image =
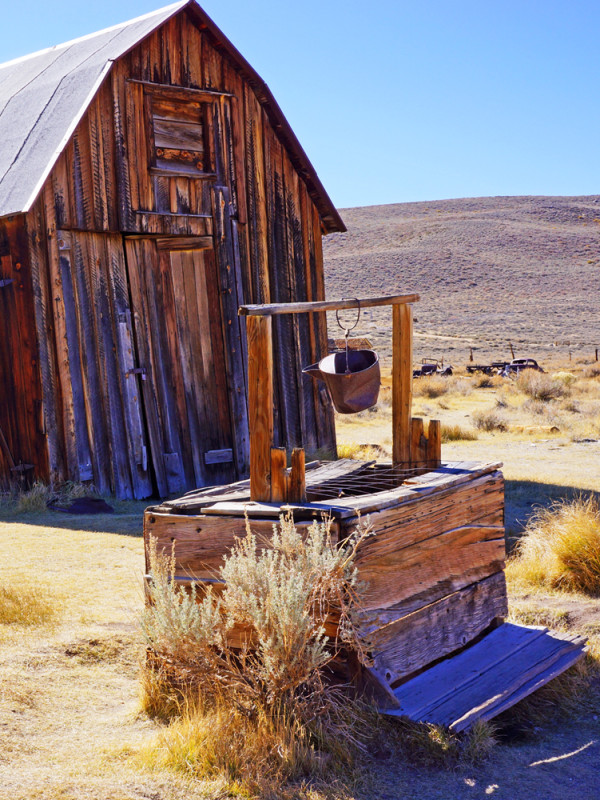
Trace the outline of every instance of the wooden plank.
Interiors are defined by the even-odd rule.
[[[60,383],[64,397],[69,395],[72,403],[73,423],[72,433],[76,464],[70,465],[69,473],[73,476],[77,476],[76,480],[84,481],[93,479],[101,492],[111,492],[110,480],[105,470],[101,468],[97,461],[99,472],[92,472],[92,450],[90,444],[86,404],[86,388],[84,384],[84,365],[88,352],[92,359],[94,351],[92,333],[87,343],[82,339],[79,329],[78,299],[76,295],[76,285],[81,277],[78,270],[73,270],[72,263],[70,236],[56,232],[57,243],[55,253],[62,289],[62,312],[64,316],[64,328],[67,350],[65,357],[69,367],[70,386]],[[95,412],[100,420],[104,419],[101,396],[94,396],[94,400],[98,403]],[[88,310],[87,322],[91,318],[91,309]],[[105,463],[111,463],[107,458]],[[83,341],[84,348],[80,347]],[[87,346],[91,348],[90,354]]]
[[[271,503],[281,503],[287,500],[287,481],[286,458],[286,452],[285,448],[271,448],[271,472],[270,476],[271,484]]]
[[[387,557],[371,555],[367,557],[359,551],[356,561],[360,580],[366,583],[363,604],[365,610],[382,609],[393,605],[400,615],[409,607],[426,605],[442,597],[503,569],[505,552],[503,528],[499,526],[468,524],[412,544]]]
[[[430,703],[421,713],[422,718],[451,728],[458,731],[467,729],[476,719],[493,714],[493,708],[503,705],[502,700],[515,694],[519,688],[536,676],[552,667],[558,660],[579,646],[570,641],[561,638],[545,630],[538,635],[539,631],[534,630],[530,639],[516,650],[510,650],[508,644],[504,659],[490,668],[486,651],[485,640],[473,646],[480,660],[479,673],[477,677],[453,692],[452,695],[441,701],[437,699]]]
[[[244,354],[245,345],[242,341],[240,326],[243,322],[238,318],[236,312],[238,285],[237,287],[228,192],[226,187],[216,186],[214,190],[213,205],[215,228],[215,258],[217,266],[224,346],[223,350],[227,380],[231,418],[231,428],[234,433],[233,445],[236,469],[238,476],[247,474],[250,457],[250,447],[248,422]]]
[[[240,306],[239,315],[251,315],[267,316],[287,314],[305,313],[319,311],[336,310],[357,308],[359,302],[361,308],[391,305],[404,305],[420,301],[420,297],[416,294],[392,295],[354,299],[345,299],[326,301],[298,302],[259,304]]]
[[[151,461],[159,495],[165,496],[169,493],[169,489],[163,455],[164,451],[158,405],[160,399],[157,394],[152,362],[151,345],[151,331],[148,318],[143,271],[146,260],[144,251],[145,241],[125,240],[126,263],[131,296],[132,311],[133,315],[137,363],[146,370],[146,380],[141,382],[141,387],[151,452]]]
[[[441,463],[441,422],[438,420],[429,420],[427,435],[427,464],[428,468],[433,469],[437,468]]]
[[[192,463],[195,485],[202,485],[208,482],[205,478],[204,450],[215,445],[214,432],[218,422],[207,413],[205,401],[209,392],[199,353],[206,354],[210,369],[212,365],[209,327],[202,336],[197,300],[199,294],[193,254],[186,251],[162,252],[161,261],[161,270],[166,281],[170,280],[173,295],[171,312],[175,318],[176,336],[170,336],[170,357],[178,362],[182,384],[176,390],[178,403],[184,410],[182,433],[182,456],[185,451]],[[208,333],[208,342],[204,340]]]
[[[192,250],[208,249],[212,249],[213,245],[213,240],[212,236],[170,236],[172,237],[158,238],[154,241],[158,250],[167,250],[172,251],[194,249]]]
[[[402,679],[442,657],[459,649],[474,639],[490,626],[496,619],[504,617],[508,612],[504,574],[500,572],[457,591],[402,617],[370,633],[369,640],[376,668],[390,684]]]
[[[157,82],[128,78],[127,84],[141,84],[147,91],[163,93],[170,98],[183,101],[208,102],[223,96],[231,96],[231,92],[225,92],[207,88],[196,89],[190,87],[176,86]]]
[[[534,628],[509,623],[505,623],[486,635],[483,646],[474,645],[449,659],[434,666],[397,688],[394,693],[406,715],[416,719],[428,714],[433,704],[443,702],[451,697],[455,692],[477,681],[485,669],[494,670],[507,658],[538,637],[542,636],[546,631],[544,627]]]
[[[424,434],[424,426],[423,419],[419,418],[411,418],[410,445],[410,464],[417,467],[425,466],[427,458],[427,441]]]
[[[407,466],[411,460],[411,422],[412,400],[412,340],[413,336],[412,309],[409,305],[403,304],[393,306],[392,337],[393,364],[392,369],[392,418],[393,464]]]
[[[46,240],[42,198],[39,198],[28,216],[29,238],[29,251],[31,266],[32,282],[36,289],[34,293],[34,313],[36,325],[42,393],[42,400],[44,416],[43,429],[46,433],[48,460],[48,475],[46,479],[52,482],[64,481],[67,477],[65,470],[64,449],[63,416],[59,412],[59,399],[57,378],[56,351],[53,344],[55,336],[53,321],[53,303],[49,281],[48,253],[45,244]],[[3,385],[7,388],[7,379],[3,378]],[[53,420],[54,424],[48,424],[48,420]]]
[[[506,623],[487,634],[483,639],[455,656],[439,663],[399,687],[394,694],[400,705],[400,709],[389,709],[386,713],[447,726],[456,731],[464,731],[478,719],[491,719],[531,693],[568,668],[586,652],[585,637],[551,632],[544,628],[532,628]]]
[[[251,88],[246,83],[244,90],[245,135],[246,161],[247,207],[250,252],[252,297],[256,302],[268,303],[271,299],[268,259],[265,170],[261,107]]]
[[[218,578],[218,571],[223,562],[223,556],[229,553],[237,539],[246,535],[246,521],[243,516],[237,517],[224,517],[204,515],[188,517],[148,512],[144,516],[144,537],[147,548],[150,535],[157,539],[157,550],[170,554],[172,543],[175,547],[176,573],[194,578]],[[273,519],[255,519],[250,522],[250,530],[256,535],[259,549],[269,549],[273,530]],[[312,521],[296,522],[296,528],[302,536],[307,536]]]
[[[571,667],[587,653],[588,649],[585,645],[585,638],[581,637],[583,641],[573,643],[574,647],[566,652],[550,664],[541,669],[528,680],[515,687],[512,693],[506,692],[501,699],[492,704],[487,705],[485,709],[476,714],[471,713],[452,723],[452,729],[460,732],[469,728],[477,719],[488,720],[504,712],[554,679]]]
[[[248,412],[250,435],[250,476],[251,500],[271,501],[271,489],[269,480],[271,451],[273,436],[273,372],[272,325],[269,317],[258,317],[247,320],[248,360],[249,358]]]
[[[293,448],[291,456],[291,469],[288,493],[288,501],[292,503],[302,503],[306,502],[306,486],[305,463],[305,452],[304,448]]]
[[[207,329],[204,339],[203,360],[207,390],[206,405],[212,409],[213,419],[218,420],[214,425],[218,434],[216,447],[230,447],[234,453],[230,468],[215,476],[214,480],[227,482],[231,479],[235,471],[236,454],[234,449],[235,431],[232,421],[229,387],[227,381],[224,325],[217,265],[212,251],[205,251],[195,255],[203,262],[203,273],[197,272],[198,286],[202,277],[204,281],[203,288],[198,294],[198,300],[202,327]],[[205,356],[210,356],[210,362]]]
[[[233,452],[231,448],[226,448],[219,450],[207,450],[204,455],[205,464],[231,463],[233,460]]]

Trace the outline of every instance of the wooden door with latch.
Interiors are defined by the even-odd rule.
[[[223,327],[217,274],[211,237],[147,237],[131,236],[125,238],[125,244],[139,362],[146,374],[142,389],[152,460],[158,492],[163,496],[196,487],[230,481],[235,477],[233,458],[233,435],[225,363]]]

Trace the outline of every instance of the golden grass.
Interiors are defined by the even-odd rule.
[[[600,596],[600,505],[594,496],[576,498],[570,502],[560,501],[538,511],[530,518],[523,536],[518,543],[515,556],[508,562],[507,575],[510,580],[519,584],[582,592],[595,596]]]
[[[457,424],[450,425],[442,424],[441,427],[441,439],[442,443],[453,441],[470,441],[477,440],[478,436],[475,430],[464,428]]]
[[[60,616],[60,602],[50,594],[46,588],[37,584],[29,583],[14,585],[5,584],[0,585],[0,625],[32,626],[39,626],[54,623]]]
[[[96,489],[91,485],[78,483],[69,481],[55,485],[47,484],[41,481],[36,481],[29,489],[22,489],[17,486],[13,486],[10,491],[3,495],[0,500],[0,507],[18,514],[39,513],[47,511],[48,503],[53,500],[58,500],[61,505],[68,503],[77,498],[91,495],[96,496]]]

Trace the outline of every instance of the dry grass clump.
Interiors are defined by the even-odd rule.
[[[259,543],[248,527],[246,538],[237,541],[219,574],[226,587],[219,596],[209,589],[202,597],[194,586],[187,592],[176,585],[174,578],[175,560],[158,553],[153,541],[150,550],[150,604],[143,614],[142,629],[155,660],[162,666],[152,674],[150,660],[144,675],[144,709],[155,716],[179,715],[146,754],[146,763],[180,770],[198,779],[221,779],[243,791],[281,796],[285,782],[347,770],[371,734],[372,723],[368,710],[331,679],[331,665],[341,648],[352,650],[360,661],[365,659],[363,645],[353,623],[353,611],[357,598],[357,573],[353,562],[358,544],[370,531],[364,524],[344,543],[333,542],[328,522],[312,524],[304,540],[290,518],[282,517],[269,542]],[[326,634],[326,621],[332,612],[339,619],[337,639]],[[239,635],[246,635],[246,645],[239,648]],[[232,647],[234,627],[239,649]]]
[[[449,391],[450,387],[449,379],[438,375],[433,375],[420,378],[413,382],[413,396],[418,397],[425,397],[431,399],[439,397],[445,394]]]
[[[47,484],[36,480],[29,489],[23,489],[15,485],[2,498],[0,506],[17,513],[37,513],[46,511],[49,502],[56,501],[63,505],[81,497],[95,495],[96,491],[93,486],[69,481],[56,485]]]
[[[588,366],[584,369],[583,373],[586,378],[595,378],[600,377],[600,362]]]
[[[378,445],[374,445],[353,443],[349,444],[337,444],[337,455],[339,459],[353,459],[367,461],[372,461],[380,458],[384,453],[383,449]]]
[[[464,428],[457,424],[449,425],[441,424],[441,439],[442,443],[454,441],[478,440],[477,432],[470,429]]]
[[[476,410],[472,415],[473,421],[477,429],[489,432],[495,431],[502,432],[507,430],[508,426],[506,419],[500,411],[496,408],[484,410]]]
[[[32,626],[39,626],[53,623],[58,618],[60,609],[57,600],[51,596],[43,586],[19,582],[18,585],[0,585],[0,625]]]
[[[517,386],[520,391],[527,396],[535,400],[546,402],[563,397],[567,394],[569,390],[568,385],[565,381],[553,378],[546,374],[531,370],[523,370],[517,379]]]
[[[538,511],[530,518],[523,536],[517,544],[515,557],[509,562],[507,574],[511,580],[523,584],[583,592],[595,596],[600,596],[600,504],[594,496],[576,498],[570,502],[560,501]]]

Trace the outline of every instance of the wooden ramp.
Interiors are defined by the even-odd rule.
[[[385,709],[384,713],[395,716],[405,716],[414,721],[438,724],[458,732],[467,730],[478,720],[488,720],[503,712],[553,679],[575,663],[587,650],[585,637],[559,633],[539,627],[527,627],[505,622],[476,643],[454,656],[448,658],[404,683],[393,692],[399,707]]]

